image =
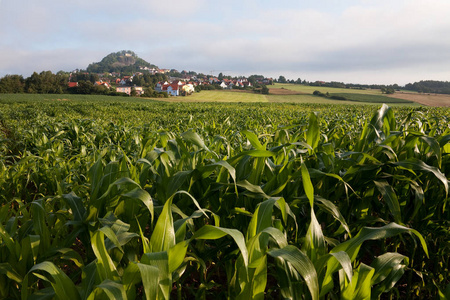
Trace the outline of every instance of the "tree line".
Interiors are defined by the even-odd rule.
[[[410,90],[416,91],[422,93],[433,93],[450,94],[450,82],[448,81],[439,81],[428,80],[424,81],[417,82],[411,83],[409,83],[405,85],[405,89]]]
[[[63,94],[67,93],[74,94],[91,94],[114,95],[120,95],[123,93],[117,93],[114,89],[110,89],[105,86],[94,84],[101,79],[98,74],[90,73],[76,73],[72,74],[61,71],[54,74],[50,71],[43,71],[40,73],[34,72],[30,77],[25,78],[21,75],[6,75],[0,79],[0,93],[20,93],[43,94]],[[154,96],[154,88],[159,81],[167,81],[167,76],[163,74],[156,74],[154,75],[147,73],[143,75],[134,76],[132,84],[144,87],[146,94]],[[78,86],[74,87],[69,87],[68,82],[78,82]]]

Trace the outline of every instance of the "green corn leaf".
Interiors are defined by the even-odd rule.
[[[82,222],[84,220],[84,216],[86,212],[82,199],[77,196],[74,192],[71,192],[71,193],[63,195],[63,198],[67,203],[71,209],[74,217],[74,221],[78,222]]]
[[[248,176],[248,181],[251,183],[256,185],[260,183],[261,181],[261,177],[265,167],[266,161],[266,159],[264,158],[258,157],[260,158],[256,158],[253,162],[253,167],[249,177]]]
[[[82,271],[82,281],[80,286],[80,290],[81,298],[83,299],[87,299],[91,293],[93,289],[96,282],[97,273],[96,260],[94,260],[83,268]]]
[[[428,250],[424,239],[417,231],[394,223],[389,224],[379,228],[365,227],[354,237],[345,242],[338,245],[331,250],[330,254],[342,251],[346,252],[352,262],[355,260],[361,246],[366,240],[372,240],[388,238],[403,233],[412,233],[418,237],[425,253],[428,257]],[[324,295],[330,291],[333,287],[333,282],[330,276],[340,269],[340,263],[336,260],[328,260],[327,265],[327,274],[322,285],[321,295]],[[319,270],[323,268],[322,266]]]
[[[346,300],[361,300],[370,299],[372,287],[371,282],[372,277],[375,271],[375,269],[362,263],[361,263],[355,271],[352,279],[350,283],[342,283],[347,280],[341,280],[341,299]]]
[[[311,149],[316,149],[318,145],[320,138],[320,132],[318,118],[316,114],[317,113],[311,112],[309,118],[309,122],[308,127],[306,133],[306,138],[307,144],[311,146],[313,148]]]
[[[264,259],[260,261],[260,262],[255,270],[254,274],[253,279],[251,282],[252,286],[252,299],[258,300],[262,300],[265,299],[265,291],[267,283],[267,259],[264,255]]]
[[[122,282],[128,299],[131,299],[136,298],[136,290],[135,285],[142,281],[141,274],[139,268],[137,264],[131,261],[125,269],[122,278]]]
[[[356,236],[345,242],[340,244],[331,250],[332,254],[339,251],[344,251],[348,253],[352,261],[354,261],[359,250],[363,242],[367,240],[374,240],[388,238],[399,234],[408,232],[412,233],[418,237],[421,243],[423,249],[428,257],[428,250],[425,241],[422,236],[416,230],[412,229],[399,225],[395,223],[391,223],[381,227],[376,228],[372,227],[364,227]]]
[[[374,294],[377,298],[382,293],[390,291],[398,281],[403,275],[405,271],[406,267],[408,263],[408,258],[400,254],[396,253],[385,253],[374,260],[371,265],[375,270],[375,273],[371,281],[371,285],[376,286],[374,290]]]
[[[266,150],[266,147],[261,144],[256,134],[247,130],[242,130],[241,133],[245,135],[250,142],[253,147],[257,150],[263,151]]]
[[[389,129],[395,130],[395,117],[393,111],[390,107],[385,104],[383,104],[381,108],[378,111],[373,117],[370,122],[371,125],[376,129],[381,130],[383,127],[385,119],[389,125]],[[386,136],[390,135],[387,131]]]
[[[100,156],[95,163],[90,169],[89,172],[89,176],[92,188],[91,191],[91,197],[89,197],[93,200],[96,200],[98,196],[98,193],[100,189],[101,185],[100,183],[103,175],[103,164],[102,159]]]
[[[180,219],[174,222],[174,226],[176,239],[176,243],[178,243],[184,241],[186,236],[186,225],[190,228],[192,232],[196,230],[195,229],[194,224],[192,220],[197,218],[204,217],[204,212],[203,212],[199,210],[195,211],[189,216],[185,215],[177,206],[173,204],[172,207],[172,212],[178,214],[184,219]]]
[[[172,199],[174,198],[172,197],[178,194],[182,194],[186,195],[191,199],[194,204],[198,209],[198,210],[202,212],[204,216],[208,218],[208,216],[205,211],[201,208],[198,202],[192,195],[185,191],[177,191],[171,198]]]
[[[157,267],[145,264],[138,263],[137,265],[139,268],[141,274],[143,286],[144,286],[145,295],[147,300],[152,300],[159,299],[158,297],[159,283],[159,270]]]
[[[142,256],[141,263],[153,266],[158,269],[158,295],[157,299],[169,299],[172,286],[172,273],[169,272],[169,263],[168,252],[163,251],[161,252],[157,252],[147,253]],[[152,290],[155,287],[151,286]],[[141,274],[142,277],[142,271]]]
[[[401,264],[404,261],[408,261],[407,257],[398,253],[386,253],[381,255],[374,260],[371,265],[375,269],[375,273],[371,282],[372,285],[376,285],[386,279],[389,275],[394,267]]]
[[[266,228],[272,226],[272,219],[273,207],[277,199],[273,198],[269,198],[259,204],[254,213],[248,228],[247,235],[247,240],[248,240],[256,235]]]
[[[442,166],[442,156],[441,149],[440,145],[436,139],[428,136],[420,136],[420,140],[421,140],[427,144],[432,152],[436,155],[438,162],[438,167],[441,168]]]
[[[150,239],[149,247],[151,252],[156,252],[167,251],[175,245],[175,233],[173,224],[173,220],[171,208],[172,202],[172,198],[166,201],[166,202],[154,228],[154,230]]]
[[[237,186],[245,189],[247,193],[248,194],[255,197],[262,198],[266,198],[266,199],[270,198],[262,189],[260,186],[252,184],[246,180],[241,181],[237,182]]]
[[[230,159],[230,161],[238,157],[249,155],[248,156],[256,158],[266,158],[276,156],[276,153],[271,151],[265,150],[247,150],[249,151],[244,151]]]
[[[122,252],[123,252],[123,250],[119,241],[116,234],[114,232],[110,227],[105,226],[101,228],[98,230],[105,234],[108,239]]]
[[[349,255],[343,251],[338,251],[340,252],[330,253],[323,256],[318,260],[314,264],[318,273],[320,279],[323,275],[323,279],[321,283],[321,288],[320,297],[324,296],[330,291],[331,291],[334,285],[333,282],[333,274],[339,270],[343,270],[346,276],[348,281],[351,282],[353,277],[353,273],[352,264]],[[326,271],[324,276],[323,273],[325,269]]]
[[[116,267],[113,261],[107,251],[105,246],[104,235],[103,231],[96,231],[91,238],[91,242],[94,253],[97,258],[97,270],[101,281],[108,279],[115,280],[119,277],[117,271]]]
[[[150,213],[152,219],[152,223],[153,223],[154,213],[154,208],[153,201],[151,197],[148,192],[140,188],[136,188],[126,193],[121,195],[121,197],[126,199],[137,200],[141,202],[146,206]]]
[[[269,255],[276,258],[282,258],[286,261],[290,263],[295,269],[303,278],[310,292],[311,296],[313,300],[319,300],[319,286],[317,274],[313,264],[306,255],[293,245],[289,245],[281,249],[277,249],[268,251]]]
[[[83,259],[79,253],[74,250],[70,248],[62,248],[57,250],[57,252],[61,254],[60,258],[72,261],[77,267],[81,268],[84,266],[84,262]]]
[[[195,232],[191,239],[191,240],[196,239],[211,239],[213,240],[218,239],[226,235],[230,235],[234,240],[238,246],[241,252],[243,259],[245,267],[249,266],[248,265],[248,253],[245,241],[243,234],[239,231],[235,229],[231,229],[213,226],[209,225],[205,225]]]
[[[439,297],[440,300],[446,300],[450,299],[450,285],[449,283],[444,291],[440,288],[439,287],[433,279],[433,283],[436,288],[437,288]]]
[[[97,285],[96,290],[101,290],[106,294],[109,299],[114,300],[118,299],[118,300],[122,299],[126,300],[127,298],[123,285],[119,283],[106,279],[101,284]],[[96,295],[95,290],[89,297],[88,299],[95,299]]]
[[[147,253],[151,252],[151,248],[150,248],[148,239],[144,236],[142,229],[140,225],[139,220],[138,221],[136,216],[137,225],[138,223],[139,231],[143,247],[143,253]]]
[[[196,132],[192,131],[186,131],[188,132],[184,132],[182,135],[183,140],[191,143],[197,146],[202,149],[209,151],[204,142]]]
[[[397,196],[394,190],[388,182],[383,180],[384,181],[374,181],[375,185],[380,192],[382,196],[394,218],[395,222],[400,223],[401,223],[401,214],[400,207]]]
[[[308,170],[305,164],[303,163],[302,162],[301,168],[301,172],[303,185],[305,192],[306,195],[310,203],[310,207],[313,208],[314,202],[314,190],[310,177]]]
[[[22,283],[23,278],[22,277],[11,265],[10,263],[0,263],[0,274],[4,274],[5,275],[10,279],[16,282],[17,283]]]
[[[213,164],[207,166],[220,166],[226,169],[230,175],[233,180],[236,194],[238,195],[238,192],[236,182],[236,172],[235,168],[230,165],[227,161],[221,160],[216,162]]]
[[[353,276],[353,273],[352,266],[350,258],[347,253],[343,251],[338,251],[340,252],[331,253],[329,254],[337,260],[342,267],[342,269],[347,277],[349,281],[351,281]]]
[[[173,247],[169,249],[168,254],[168,265],[169,273],[173,273],[183,262],[185,258],[188,246],[188,242],[186,241],[181,241],[181,242],[177,244]]]
[[[106,208],[113,206],[117,206],[117,202],[111,200],[117,200],[116,196],[119,196],[127,193],[135,189],[140,189],[139,184],[127,177],[122,177],[109,184],[107,189],[101,196],[96,199],[91,199],[91,202],[89,206],[89,212],[86,221],[92,221],[99,217],[106,212]]]
[[[23,283],[22,298],[23,300],[28,299],[28,282],[30,274],[40,275],[34,272],[41,271],[46,272],[50,277],[43,275],[39,277],[50,282],[55,292],[56,296],[60,299],[81,299],[78,291],[71,279],[62,271],[51,262],[45,261],[41,263],[33,266],[29,271],[25,278]]]
[[[50,245],[50,233],[46,223],[46,212],[44,207],[41,201],[32,201],[31,207],[33,218],[32,217],[33,223],[33,227],[35,231],[40,237],[40,245],[39,249],[40,253],[45,253],[49,249]]]
[[[362,152],[368,148],[370,144],[374,142],[380,138],[378,131],[384,130],[387,137],[391,130],[395,130],[395,117],[393,113],[392,109],[385,104],[383,104],[381,108],[374,114],[370,122],[365,125],[362,132],[356,147],[355,146],[356,151]],[[383,122],[386,118],[389,122]]]
[[[315,202],[316,206],[317,205],[332,215],[334,219],[338,220],[351,238],[351,235],[352,237],[349,226],[347,224],[345,219],[339,210],[337,206],[330,201],[321,197],[317,195],[314,196]]]
[[[313,263],[322,255],[325,253],[326,249],[325,239],[320,225],[318,222],[313,209],[311,207],[311,221],[305,238],[305,242],[302,246],[302,250],[305,251]]]
[[[446,197],[448,194],[448,181],[445,175],[437,168],[426,164],[422,161],[414,158],[413,158],[406,160],[392,163],[393,165],[412,170],[416,171],[420,171],[424,172],[431,173],[439,180],[441,181],[445,189]]]
[[[16,251],[16,247],[14,241],[9,234],[4,228],[0,222],[0,234],[1,240],[5,243],[9,253],[15,261],[16,259],[17,261]]]
[[[283,248],[287,246],[288,244],[288,242],[285,235],[279,229],[272,227],[267,227],[269,228],[265,228],[262,232],[262,234],[266,234],[269,235],[278,246],[279,248]]]
[[[167,196],[171,196],[180,189],[185,182],[190,178],[192,173],[193,173],[193,169],[188,171],[180,171],[178,172],[170,178],[167,187]]]

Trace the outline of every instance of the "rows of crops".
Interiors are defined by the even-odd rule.
[[[450,142],[449,111],[417,107],[413,109],[381,107],[272,104],[214,104],[148,103],[138,100],[100,101],[23,101],[0,101],[0,298],[133,299],[212,299],[304,299],[435,298],[449,296],[449,210],[447,206]]]

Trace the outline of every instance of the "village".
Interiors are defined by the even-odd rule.
[[[168,96],[187,96],[197,91],[208,89],[240,89],[244,90],[247,89],[251,90],[256,86],[269,85],[273,84],[273,79],[258,75],[253,75],[248,78],[243,76],[232,78],[229,76],[223,76],[221,72],[219,76],[207,75],[184,71],[180,72],[174,69],[159,69],[155,68],[141,67],[141,72],[137,72],[132,75],[122,75],[116,72],[108,73],[95,74],[97,79],[92,85],[99,87],[104,87],[109,90],[133,96],[140,96],[144,95],[146,89],[151,88],[157,93],[164,93]],[[156,76],[162,80],[155,83],[154,85],[144,84],[142,79],[146,75]],[[75,88],[79,86],[79,82],[71,79],[80,71],[72,71],[68,84],[68,88]],[[83,74],[88,76],[88,73]]]

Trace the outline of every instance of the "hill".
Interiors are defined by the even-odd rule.
[[[123,51],[112,53],[103,58],[100,62],[92,63],[87,67],[87,71],[93,73],[103,73],[107,72],[110,73],[114,72],[121,73],[133,73],[138,71],[145,67],[150,68],[156,68],[158,67],[140,58],[133,52],[128,50],[128,51],[123,50]]]

